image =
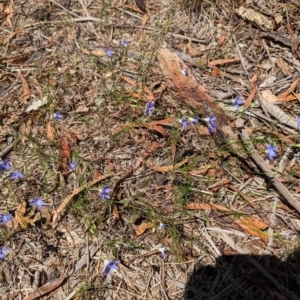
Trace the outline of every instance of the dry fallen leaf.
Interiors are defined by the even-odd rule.
[[[277,101],[277,97],[269,90],[265,90],[261,92],[263,97],[266,98],[264,99],[271,103],[276,103]]]
[[[26,228],[29,224],[33,225],[35,221],[35,219],[31,219],[30,217],[26,216],[25,217],[26,212],[26,208],[27,204],[24,198],[18,206],[15,212],[15,218],[18,223],[22,228]]]
[[[141,26],[145,26],[148,20],[149,20],[149,16],[146,12],[143,16],[142,23],[141,21]]]
[[[12,22],[14,8],[14,4],[13,0],[10,0],[10,4],[6,7],[5,12],[6,16],[6,20],[9,26],[10,27],[12,28],[13,27]]]
[[[151,223],[145,222],[142,223],[138,226],[135,227],[136,235],[139,236],[143,234],[147,229],[151,227]]]
[[[63,174],[65,174],[68,172],[67,169],[68,164],[70,161],[71,149],[69,145],[65,140],[60,138],[59,140],[58,138],[59,146],[59,152],[58,156],[59,160],[59,170],[62,171]]]
[[[257,227],[250,221],[245,219],[240,219],[235,221],[235,223],[239,225],[245,232],[253,236],[258,237],[263,241],[266,243],[268,242],[268,238],[267,234]]]
[[[31,94],[29,87],[29,86],[26,80],[22,74],[22,73],[19,72],[18,74],[22,82],[23,92],[23,96],[21,102],[23,103],[27,103],[27,100],[30,98]]]
[[[46,104],[48,100],[47,97],[45,97],[41,100],[38,100],[34,101],[26,108],[26,112],[29,112],[33,110],[37,110],[42,106]]]
[[[231,211],[227,208],[221,205],[217,204],[198,203],[197,203],[191,203],[187,205],[186,204],[185,208],[191,210],[215,210],[227,212],[229,212]]]
[[[33,291],[33,292],[23,299],[24,300],[32,300],[40,297],[54,290],[62,284],[67,277],[68,276],[62,276],[58,278],[50,281],[48,282],[44,285]]]
[[[54,140],[54,134],[53,130],[54,131],[52,122],[50,120],[47,124],[47,130],[46,128],[47,134],[46,133],[47,139],[52,140],[50,141]]]
[[[102,49],[97,49],[90,52],[94,55],[99,56],[101,57],[106,55],[105,49],[101,48]]]
[[[178,169],[179,168],[185,164],[189,162],[189,159],[187,158],[185,159],[181,162],[174,165],[162,166],[153,166],[152,169],[158,172],[167,172]]]
[[[299,78],[297,78],[286,91],[282,93],[277,96],[277,99],[285,98],[286,97],[293,92],[295,92],[293,91],[297,88],[299,80],[297,79]]]
[[[20,137],[21,135],[20,141],[21,139],[22,144],[25,144],[28,139],[29,138],[27,138],[30,133],[31,129],[31,123],[32,123],[31,119],[27,119],[29,120],[23,122],[23,124],[22,122],[19,129]]]
[[[283,60],[282,58],[279,58],[275,60],[275,62],[281,70],[285,76],[290,76],[292,74],[291,69],[291,67],[286,64]]]

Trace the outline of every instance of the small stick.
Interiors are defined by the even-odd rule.
[[[6,156],[7,156],[8,153],[12,150],[16,143],[16,141],[15,141],[12,143],[5,149],[0,153],[0,157],[2,158]]]
[[[252,144],[248,143],[250,142],[250,138],[248,134],[244,128],[244,120],[240,119],[236,121],[236,126],[240,134],[241,139],[249,146],[249,151],[251,157],[255,162],[263,171],[264,173],[269,179],[274,186],[292,207],[300,213],[300,201],[297,200],[289,191],[278,179],[273,173],[270,167],[265,162],[261,156],[258,153]]]
[[[272,61],[270,53],[267,45],[264,39],[261,40],[264,48],[267,53],[269,60],[271,64],[272,69],[272,73],[274,73],[274,62]]]

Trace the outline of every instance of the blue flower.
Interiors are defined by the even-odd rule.
[[[0,246],[0,259],[2,259],[6,256],[5,255],[9,253],[9,250],[5,248],[2,246]]]
[[[58,122],[62,120],[63,119],[63,115],[59,112],[55,112],[54,115],[54,120]]]
[[[106,48],[105,50],[106,56],[111,57],[112,57],[113,53],[114,53],[111,48]]]
[[[121,41],[121,45],[124,47],[128,47],[128,42],[124,39]]]
[[[162,247],[162,248],[157,249],[161,252],[163,260],[165,258],[167,250],[166,247]]]
[[[196,117],[188,117],[188,119],[189,125],[194,126],[198,123],[198,118]]]
[[[17,179],[23,179],[24,177],[24,176],[21,171],[12,171],[11,173],[10,171],[10,176],[12,180]]]
[[[299,126],[300,128],[300,116],[298,116],[296,120],[298,128]]]
[[[186,78],[188,76],[188,72],[189,68],[188,66],[186,69],[181,70],[181,72]]]
[[[241,106],[245,103],[241,96],[239,95],[234,101],[233,103],[237,111],[238,110],[240,109],[240,105]]]
[[[266,147],[266,152],[269,159],[269,160],[273,161],[271,160],[275,160],[273,159],[276,158],[277,154],[277,146],[269,144]]]
[[[76,161],[75,160],[71,160],[73,161],[69,162],[68,167],[67,167],[69,171],[74,171],[77,165]]]
[[[187,122],[187,118],[188,117],[184,116],[179,120],[179,122],[182,126],[183,127],[187,127],[189,124],[188,120]]]
[[[151,116],[153,111],[155,108],[155,102],[153,101],[149,101],[146,105],[145,109],[145,113],[147,116]]]
[[[4,214],[0,214],[0,221],[3,225],[12,220],[12,214],[9,213],[5,215]]]
[[[118,260],[111,261],[105,260],[104,263],[104,267],[102,271],[102,273],[106,275],[107,276],[109,275],[112,270],[116,271],[118,270],[118,266],[117,266],[120,261]]]
[[[99,191],[100,198],[103,200],[107,200],[110,199],[110,195],[111,191],[113,190],[105,186],[104,188]]]
[[[4,169],[9,170],[11,169],[11,166],[8,159],[7,159],[3,161],[0,161],[0,171],[1,173]]]
[[[162,230],[166,229],[167,225],[163,223],[160,223],[159,227],[157,228],[160,230]]]
[[[216,120],[216,116],[212,114],[209,117],[204,119],[208,124],[208,128],[210,132],[210,133],[214,133],[216,131],[217,125]]]
[[[47,204],[44,202],[42,197],[36,197],[38,198],[33,198],[31,202],[28,204],[31,206],[37,206],[39,210],[44,206]]]

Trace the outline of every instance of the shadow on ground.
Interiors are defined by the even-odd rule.
[[[208,266],[197,268],[190,277],[186,287],[185,300],[208,299],[253,299],[257,300],[264,299],[269,300],[300,299],[300,250],[297,250],[284,261],[282,261],[272,256],[251,256],[243,255],[221,256],[217,261],[215,266]],[[258,269],[262,268],[263,272]]]

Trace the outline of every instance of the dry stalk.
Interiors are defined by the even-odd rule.
[[[103,180],[110,177],[114,176],[116,174],[108,174],[100,176],[93,180],[78,188],[74,189],[72,193],[64,199],[58,208],[53,212],[52,227],[53,228],[57,227],[56,226],[57,219],[61,213],[73,198],[75,196],[85,189],[90,187]]]

